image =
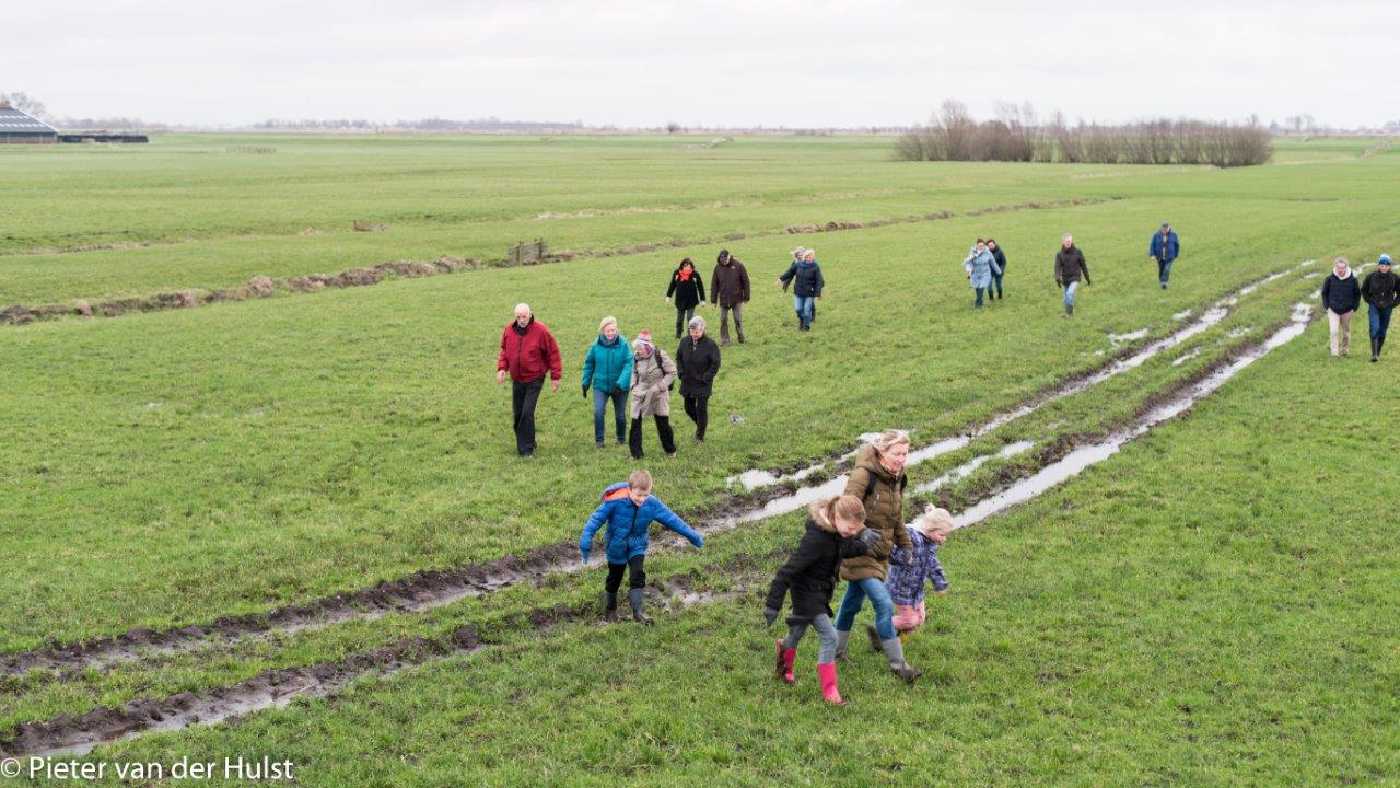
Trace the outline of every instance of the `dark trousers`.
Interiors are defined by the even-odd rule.
[[[1002,296],[1002,289],[1003,274],[992,274],[992,282],[988,289],[989,298],[993,290],[995,290],[997,298]]]
[[[982,307],[984,302],[984,294],[988,292],[990,288],[975,287],[975,298],[974,307]]]
[[[1379,309],[1373,305],[1368,305],[1368,324],[1370,337],[1376,339],[1386,339],[1390,320],[1393,308]]]
[[[1171,268],[1175,260],[1170,260],[1156,259],[1158,267],[1159,275],[1159,284],[1168,284]]]
[[[703,440],[708,423],[708,396],[700,396],[692,397],[686,396],[684,400],[685,413],[696,425],[696,437]]]
[[[615,594],[619,590],[624,570],[628,571],[630,589],[641,589],[645,586],[644,555],[631,557],[626,563],[616,564],[609,562],[605,590],[610,594]]]
[[[664,451],[668,454],[674,454],[676,450],[673,431],[670,425],[668,416],[654,416],[658,435]],[[642,434],[642,418],[633,418],[631,422],[629,437],[629,444],[631,455],[634,459],[641,459],[643,455]]]
[[[512,381],[513,425],[518,453],[523,456],[532,455],[535,449],[535,413],[537,402],[544,384],[544,376],[537,380],[525,383]]]
[[[683,334],[688,328],[688,323],[694,316],[696,307],[692,306],[684,309],[678,307],[676,311],[677,312],[675,333],[677,339],[682,338]]]

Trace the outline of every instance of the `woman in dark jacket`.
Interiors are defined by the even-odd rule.
[[[676,360],[686,414],[696,425],[695,441],[703,442],[708,422],[708,400],[711,395],[713,381],[721,366],[721,353],[718,345],[705,334],[705,320],[697,315],[689,320],[689,336],[681,340],[676,355]]]
[[[1359,307],[1361,300],[1361,289],[1357,283],[1356,278],[1345,257],[1337,257],[1334,261],[1333,273],[1327,277],[1320,291],[1322,306],[1328,315],[1332,357],[1345,356],[1349,355],[1350,324],[1355,310]]]
[[[988,299],[1005,298],[1002,289],[1002,283],[1006,268],[1006,258],[1003,250],[994,239],[988,239],[987,248],[992,253],[996,266],[993,270],[992,277],[992,285],[988,289]]]
[[[1369,306],[1369,330],[1372,347],[1372,362],[1376,362],[1384,345],[1392,311],[1396,304],[1400,302],[1400,281],[1391,269],[1391,257],[1387,254],[1381,254],[1377,261],[1377,270],[1368,275],[1362,287],[1362,294]]]
[[[681,339],[683,327],[694,315],[695,310],[705,299],[703,280],[702,274],[696,269],[692,260],[687,257],[682,260],[673,275],[666,293],[667,302],[673,302],[677,312],[675,328],[675,337]]]
[[[804,534],[796,550],[778,571],[770,587],[764,613],[767,624],[771,626],[780,614],[784,597],[792,593],[792,615],[785,620],[790,629],[787,638],[776,642],[775,675],[790,684],[795,683],[793,671],[797,647],[809,626],[816,628],[820,641],[817,668],[825,701],[838,705],[845,704],[839,693],[835,660],[837,644],[830,603],[837,581],[837,570],[842,558],[864,555],[880,536],[864,527],[864,508],[859,498],[854,496],[839,496],[811,504]]]

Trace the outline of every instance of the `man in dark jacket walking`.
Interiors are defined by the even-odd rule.
[[[1332,357],[1344,357],[1349,355],[1350,325],[1354,312],[1360,305],[1361,290],[1346,257],[1337,257],[1334,261],[1333,273],[1327,277],[1320,290],[1321,301],[1329,321],[1331,352]]]
[[[512,381],[513,424],[518,454],[523,457],[532,456],[536,447],[535,436],[535,409],[547,373],[550,377],[552,391],[557,393],[562,373],[561,358],[557,342],[544,324],[536,321],[529,306],[523,303],[515,306],[513,321],[504,327],[498,359],[498,384],[503,384],[508,372]]]
[[[785,291],[789,284],[794,284],[794,309],[799,321],[799,331],[809,331],[815,316],[815,303],[821,296],[824,285],[824,279],[819,265],[815,259],[815,252],[811,250],[804,250],[802,259],[793,262],[785,273],[779,277],[778,282]]]
[[[1369,331],[1371,341],[1372,353],[1371,362],[1377,362],[1384,344],[1392,311],[1395,306],[1400,300],[1400,278],[1392,272],[1391,259],[1388,254],[1381,254],[1377,261],[1377,270],[1368,275],[1362,287],[1362,294],[1368,305]]]
[[[1167,289],[1170,272],[1172,265],[1179,254],[1180,248],[1178,236],[1176,232],[1172,230],[1169,223],[1164,222],[1158,232],[1153,234],[1149,247],[1149,257],[1157,262],[1159,283],[1162,289]]]
[[[689,335],[682,340],[676,354],[676,360],[686,414],[696,425],[695,441],[703,442],[708,422],[708,400],[711,395],[713,381],[721,366],[721,352],[716,343],[705,334],[705,320],[697,315],[689,321],[688,329]]]
[[[1006,259],[1004,251],[994,239],[987,239],[987,248],[992,253],[996,266],[992,275],[992,286],[988,288],[988,299],[1004,299],[1003,286],[1003,280],[1006,269]],[[995,295],[991,292],[994,287]],[[997,269],[1001,273],[996,273]]]
[[[1054,263],[1054,276],[1057,285],[1063,288],[1063,301],[1066,318],[1073,315],[1076,291],[1081,276],[1086,285],[1092,284],[1085,258],[1081,250],[1074,245],[1072,235],[1066,232],[1062,239],[1062,246],[1056,255]]]
[[[750,282],[745,266],[726,250],[721,250],[717,259],[717,264],[713,272],[710,290],[711,304],[718,303],[720,307],[721,325],[721,345],[729,345],[728,322],[732,310],[738,343],[743,344],[745,340],[742,321],[742,308],[750,299]]]

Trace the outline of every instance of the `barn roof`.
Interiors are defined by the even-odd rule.
[[[0,133],[56,133],[56,129],[10,106],[0,105]]]

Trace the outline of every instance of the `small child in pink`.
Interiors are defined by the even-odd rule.
[[[945,594],[949,585],[937,556],[937,547],[945,542],[954,525],[951,515],[945,509],[935,508],[928,511],[908,532],[913,544],[912,549],[895,551],[907,554],[892,557],[887,580],[887,586],[895,606],[893,624],[902,642],[907,640],[909,635],[924,623],[926,616],[924,600],[926,581],[931,581],[937,594]]]

